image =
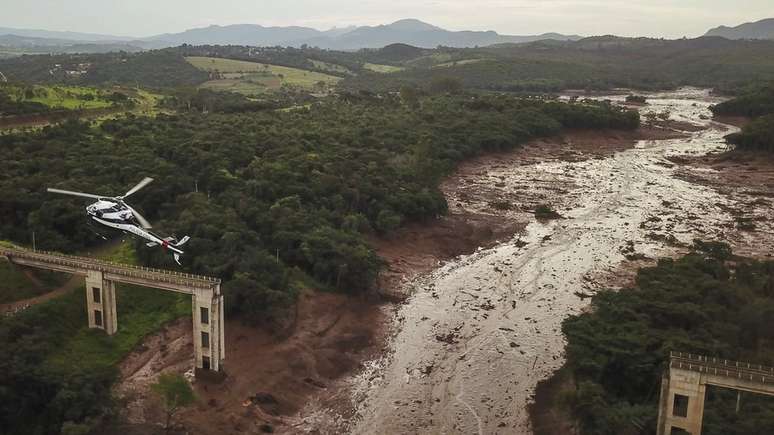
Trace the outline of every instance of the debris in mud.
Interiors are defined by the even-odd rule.
[[[644,236],[649,239],[656,241],[660,241],[669,246],[676,247],[680,247],[684,245],[672,234],[661,234],[653,232],[649,232]]]
[[[590,298],[591,298],[595,295],[588,294],[578,291],[574,292],[574,294],[578,297],[584,300]]]
[[[487,300],[487,301],[480,305],[478,307],[486,311],[489,311],[494,309],[495,307],[490,300]]]
[[[559,213],[552,209],[549,205],[545,204],[539,204],[535,209],[534,214],[536,219],[543,220],[547,220],[560,219],[563,217]]]
[[[735,218],[736,224],[736,228],[742,231],[753,231],[757,228],[751,217],[747,217],[737,216]]]
[[[446,334],[437,334],[435,337],[437,341],[442,342],[449,344],[456,344],[458,343],[457,338],[457,334],[454,332],[450,332]]]
[[[510,202],[506,201],[491,201],[490,203],[489,201],[489,206],[494,209],[501,211],[506,211],[510,210],[514,207],[513,206]]]
[[[618,250],[627,260],[632,261],[642,260],[648,258],[644,254],[636,252],[633,241],[627,241],[625,245]]]
[[[309,377],[308,377],[304,379],[304,383],[305,382],[318,388],[324,389],[328,387],[323,383],[319,381]]]
[[[248,398],[249,403],[253,405],[259,405],[271,414],[276,414],[275,408],[280,404],[277,400],[272,394],[268,393],[260,392]]]

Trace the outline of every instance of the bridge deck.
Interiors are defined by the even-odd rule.
[[[166,284],[172,289],[188,288],[219,289],[220,280],[215,278],[171,271],[116,263],[108,261],[44,251],[34,251],[0,246],[0,256],[21,264],[27,264],[38,267],[45,267],[55,270],[71,273],[86,275],[88,271],[100,271],[111,276],[111,278],[121,281],[142,285],[142,281],[158,284]]]
[[[679,352],[671,352],[670,357],[670,368],[675,368],[703,373],[733,379],[738,379],[763,384],[770,386],[774,386],[774,367],[769,367],[758,364],[754,364]]]

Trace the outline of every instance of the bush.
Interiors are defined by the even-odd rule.
[[[534,214],[537,219],[549,220],[554,219],[559,219],[563,217],[548,205],[544,204],[539,204],[535,209]]]
[[[647,100],[645,96],[637,95],[629,95],[625,98],[627,103],[644,104],[648,101]]]

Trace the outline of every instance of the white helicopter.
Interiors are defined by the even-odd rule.
[[[149,241],[146,246],[151,247],[160,246],[171,251],[176,262],[180,265],[180,255],[184,253],[179,248],[190,239],[187,235],[178,241],[173,237],[163,238],[148,230],[153,226],[138,212],[124,202],[124,199],[135,193],[154,180],[146,177],[122,196],[110,197],[71,191],[51,188],[46,189],[49,192],[97,199],[97,202],[86,207],[87,213],[94,221],[111,228],[134,234]]]

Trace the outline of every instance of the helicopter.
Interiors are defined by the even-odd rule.
[[[124,200],[153,181],[153,178],[146,177],[121,196],[112,197],[52,188],[48,188],[47,192],[97,199],[97,201],[87,206],[86,211],[89,216],[99,224],[133,234],[149,241],[146,246],[151,247],[160,246],[164,249],[172,252],[175,262],[180,266],[180,257],[184,252],[179,248],[190,239],[187,235],[179,240],[173,237],[162,237],[149,231],[153,226],[138,212],[127,204]]]

